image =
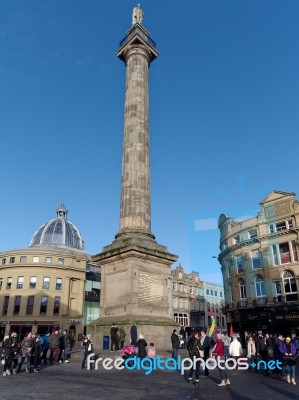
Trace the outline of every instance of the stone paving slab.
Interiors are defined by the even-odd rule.
[[[38,373],[27,373],[23,371],[15,376],[0,376],[0,400],[33,400],[37,399],[48,400],[58,399],[67,400],[109,400],[113,399],[136,400],[171,400],[169,399],[200,400],[218,399],[225,400],[254,400],[261,399],[288,400],[299,399],[299,387],[298,370],[297,375],[298,387],[276,379],[247,371],[229,371],[231,385],[223,388],[216,387],[220,377],[217,371],[211,371],[209,377],[200,376],[200,386],[196,387],[191,384],[187,384],[185,378],[177,371],[155,371],[146,377],[143,371],[113,370],[107,371],[101,367],[97,370],[82,370],[79,362],[68,363],[44,368]]]

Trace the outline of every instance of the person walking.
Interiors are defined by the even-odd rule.
[[[200,331],[200,344],[199,348],[202,352],[203,350],[203,358],[205,362],[209,357],[210,350],[211,348],[211,339],[206,334],[206,330],[207,329],[203,328]],[[209,376],[209,371],[206,365],[205,366],[205,376]]]
[[[53,359],[56,364],[59,364],[59,349],[60,337],[58,328],[56,328],[52,333],[49,338],[50,346],[50,352],[51,350],[50,357],[50,365],[52,365],[53,361]]]

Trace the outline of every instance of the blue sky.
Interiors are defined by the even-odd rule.
[[[144,0],[141,5],[145,13],[143,24],[157,44],[161,56],[150,66],[150,103],[152,230],[158,242],[167,246],[169,251],[179,256],[179,261],[187,271],[198,270],[202,279],[221,282],[219,263],[211,257],[218,254],[218,230],[203,224],[197,231],[199,220],[215,220],[222,211],[234,217],[256,213],[260,201],[273,189],[299,193],[299,183],[297,177],[299,134],[299,49],[298,0],[231,0],[155,1]],[[69,211],[69,218],[79,229],[85,241],[87,251],[92,254],[100,252],[103,246],[110,244],[119,228],[119,217],[125,66],[114,54],[130,25],[134,2],[125,0],[10,0],[0,2],[0,109],[1,165],[0,250],[27,247],[36,229],[55,215],[56,208],[63,199]]]

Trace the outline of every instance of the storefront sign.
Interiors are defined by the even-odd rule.
[[[82,320],[80,319],[71,319],[70,317],[69,322],[71,324],[81,324]]]

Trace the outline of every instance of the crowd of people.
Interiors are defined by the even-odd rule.
[[[38,373],[41,367],[50,364],[50,365],[54,364],[69,363],[69,349],[71,350],[74,344],[73,343],[74,338],[67,330],[61,331],[57,328],[51,333],[49,332],[43,336],[37,333],[27,332],[22,340],[20,340],[16,332],[12,332],[8,335],[4,337],[2,350],[0,358],[3,365],[3,376],[15,375],[21,371],[23,364],[27,373],[31,372]]]

